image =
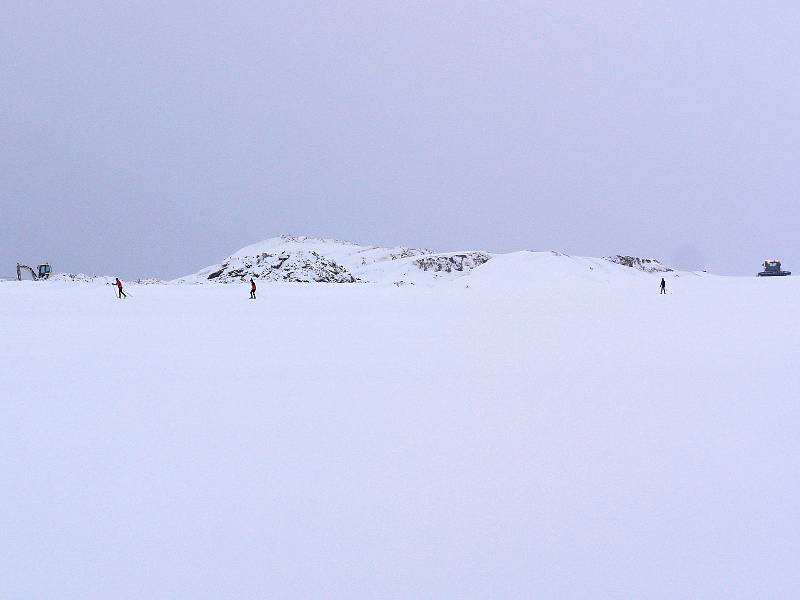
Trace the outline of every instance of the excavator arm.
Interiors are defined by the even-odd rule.
[[[17,263],[17,279],[21,281],[22,279],[22,270],[26,270],[29,271],[34,281],[38,280],[38,276],[35,270],[29,266]]]

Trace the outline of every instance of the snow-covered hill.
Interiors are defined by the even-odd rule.
[[[284,235],[242,248],[221,262],[179,279],[177,283],[232,283],[246,281],[252,277],[261,281],[337,283],[412,283],[446,281],[468,274],[493,259],[501,262],[511,255],[493,254],[482,251],[435,253],[428,250],[405,247],[392,247],[366,246],[339,240]],[[602,269],[606,261],[645,272],[666,272],[671,270],[654,260],[617,256],[600,259],[576,259],[557,253],[530,253],[526,254],[562,257],[564,264],[577,260],[586,262],[587,270]]]
[[[284,235],[244,247],[221,262],[203,269],[197,273],[175,280],[182,283],[205,283],[210,282],[227,283],[245,281],[252,277],[265,281],[352,283],[363,281],[359,276],[377,263],[400,260],[431,254],[426,250],[403,247],[388,248],[375,246],[365,246],[338,240]]]

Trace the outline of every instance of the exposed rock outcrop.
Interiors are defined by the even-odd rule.
[[[296,282],[339,283],[354,283],[360,281],[343,266],[315,251],[300,250],[292,253],[284,252],[276,254],[264,253],[254,256],[233,256],[218,269],[208,274],[206,279],[226,284],[237,281],[246,281],[251,277],[262,280]]]
[[[647,272],[669,272],[674,270],[666,266],[656,259],[642,258],[630,256],[618,255],[614,256],[603,257],[607,260],[616,264],[633,268]]]
[[[414,262],[421,270],[425,271],[444,272],[448,273],[453,272],[467,272],[487,262],[492,257],[488,254],[483,252],[465,252],[467,253],[449,254],[442,254],[427,256],[418,259]]]

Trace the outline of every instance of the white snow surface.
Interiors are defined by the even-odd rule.
[[[667,272],[667,296],[657,293],[662,273],[647,273],[601,260],[522,251],[493,257],[488,263],[434,285],[391,286],[399,271],[372,285],[291,285],[261,281],[256,302],[248,299],[248,285],[126,285],[132,298],[117,301],[111,286],[98,282],[0,282],[0,338],[3,342],[0,465],[2,484],[0,598],[794,598],[800,591],[797,557],[800,550],[800,415],[798,278],[740,278]]]

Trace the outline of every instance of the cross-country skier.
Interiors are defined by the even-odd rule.
[[[660,285],[660,294],[666,294],[666,283],[664,278],[662,277]]]
[[[250,278],[251,290],[250,295],[250,299],[256,299],[256,285],[253,279],[254,278]]]
[[[119,299],[122,299],[123,297],[127,298],[127,294],[123,291],[123,285],[119,277],[116,277],[115,283],[113,285],[117,286],[118,291],[118,295]]]

